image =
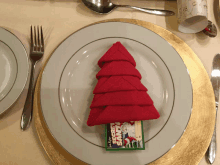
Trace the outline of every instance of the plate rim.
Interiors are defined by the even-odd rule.
[[[124,37],[107,37],[105,38],[100,38],[96,40],[92,41],[81,47],[72,55],[66,63],[64,67],[60,76],[58,89],[59,103],[61,110],[67,122],[72,129],[72,130],[76,132],[76,134],[86,141],[96,146],[102,148],[106,148],[102,146],[101,146],[90,141],[83,137],[82,136],[78,131],[74,129],[67,118],[65,114],[64,109],[62,106],[61,99],[61,95],[60,88],[62,80],[61,81],[64,72],[67,66],[70,61],[76,54],[78,52],[86,46],[100,40],[102,40],[116,38],[124,39],[132,41],[140,44],[146,47],[156,54],[161,61],[164,65],[165,66],[170,77],[172,83],[173,97],[172,106],[169,108],[171,109],[170,113],[167,118],[167,119],[164,123],[164,124],[158,132],[153,136],[149,139],[145,141],[144,139],[144,143],[146,143],[153,139],[163,129],[169,120],[169,119],[172,114],[175,101],[175,92],[174,81],[170,71],[167,65],[161,57],[152,49],[143,43],[140,42],[136,40]]]
[[[8,91],[5,95],[5,97],[4,95],[1,99],[0,97],[0,102],[2,100],[9,94],[13,87],[17,78],[18,72],[18,62],[16,57],[13,51],[9,46],[10,45],[8,45],[0,39],[0,43],[1,42],[9,48],[12,53],[15,60],[16,66],[16,73],[15,78],[12,84],[12,85]]]
[[[1,39],[1,41],[9,47],[13,53],[15,57],[17,64],[17,71],[16,78],[13,84],[13,85],[7,95],[0,101],[0,105],[4,103],[5,102],[4,100],[9,98],[10,96],[10,100],[12,100],[5,108],[1,108],[3,106],[0,106],[0,116],[1,115],[11,108],[16,102],[22,93],[27,83],[28,77],[30,72],[29,71],[29,60],[27,51],[24,45],[18,37],[9,30],[3,27],[0,27],[0,32],[7,33],[7,35],[8,35],[14,39],[12,40],[17,42],[17,44],[14,44],[16,48],[9,46],[13,44],[9,44],[4,41],[6,39]],[[22,61],[22,63],[19,63],[19,61]],[[14,90],[14,89],[18,89],[19,90]]]
[[[173,146],[169,147],[171,148],[163,154],[161,156],[150,162],[148,163],[150,163],[160,158],[164,155],[176,145],[176,144],[181,138],[186,129],[191,117],[193,104],[193,95],[192,82],[187,68],[183,60],[176,49],[164,38],[162,37],[158,34],[150,29],[147,28],[138,24],[136,24],[131,22],[121,21],[117,21],[111,20],[107,22],[103,21],[102,23],[102,21],[94,23],[79,29],[69,35],[62,41],[58,44],[54,50],[51,54],[51,55],[47,60],[44,70],[42,72],[42,76],[40,86],[40,99],[42,94],[41,92],[42,88],[42,86],[43,76],[45,75],[45,71],[48,65],[47,65],[55,51],[71,36],[76,33],[88,27],[93,26],[98,24],[111,23],[121,23],[133,25],[138,26],[145,29],[150,31],[161,38],[163,40],[168,43],[173,50],[177,53],[179,58],[183,64],[185,68],[186,72],[188,75],[189,80],[190,84],[192,100],[191,98],[191,105],[189,119],[188,117],[187,123],[182,133]],[[57,143],[61,145],[64,149],[66,151],[73,156],[83,162],[85,162],[74,155],[71,154],[67,149],[62,146],[52,133],[46,121],[43,111],[42,112],[42,116],[43,116],[46,126],[47,124],[48,130],[51,134],[53,138],[57,141]],[[43,108],[42,109],[42,104],[40,101],[41,109],[42,110]]]

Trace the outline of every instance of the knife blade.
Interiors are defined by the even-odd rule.
[[[211,79],[211,81],[213,88],[215,97],[216,113],[216,118],[217,120],[217,116],[219,101],[219,95],[220,79],[220,54],[218,54],[214,57],[212,65]],[[210,164],[213,164],[214,160],[215,162],[216,152],[216,145],[217,147],[216,140],[216,120],[215,122],[215,126],[212,138],[208,149],[206,154],[207,156],[207,158]]]

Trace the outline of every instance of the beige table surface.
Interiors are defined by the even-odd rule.
[[[194,34],[184,34],[177,31],[177,20],[175,16],[167,17],[150,15],[127,9],[118,9],[107,15],[98,15],[87,10],[80,1],[76,0],[0,0],[0,26],[8,29],[17,35],[28,48],[29,33],[30,25],[42,25],[44,29],[45,39],[45,56],[42,62],[46,59],[61,41],[74,31],[84,26],[97,21],[114,18],[129,18],[147,21],[158,25],[171,31],[187,43],[198,56],[204,65],[204,66],[210,76],[212,60],[215,54],[220,53],[220,39],[219,35],[215,38],[209,38],[202,33]],[[28,131],[22,132],[20,129],[20,119],[25,100],[27,93],[27,84],[25,89],[20,97],[13,107],[0,117],[0,165],[47,165],[52,164],[45,153],[38,140],[33,123]],[[144,7],[148,7],[164,9],[169,9],[175,11],[177,7],[175,1],[153,1],[139,0],[133,1],[125,0],[121,0],[119,4],[129,4],[138,5]],[[208,19],[215,23],[220,25],[218,21],[218,13],[217,9],[219,5],[218,0],[208,0]],[[218,148],[216,161],[215,161],[214,165],[220,165],[220,122],[218,119],[217,126]],[[203,157],[199,165],[204,165],[208,164]]]

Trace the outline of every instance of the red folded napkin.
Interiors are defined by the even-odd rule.
[[[95,94],[111,92],[122,91],[130,91],[134,90],[143,91],[147,91],[147,88],[141,83],[139,78],[132,76],[111,76],[109,77],[104,77],[100,78],[93,92]]]
[[[131,55],[127,50],[120,42],[116,42],[101,58],[98,62],[98,66],[99,65],[101,69],[102,67],[106,62],[117,61],[127,61],[134,65],[135,67],[136,65],[136,64],[133,57]]]
[[[106,63],[98,73],[96,76],[97,80],[98,79],[102,77],[117,76],[134,76],[139,78],[140,79],[142,78],[140,73],[139,72],[130,62],[124,61],[113,61],[109,63]]]
[[[101,107],[108,105],[113,105],[111,106],[118,105],[116,106],[125,105],[138,105],[143,106],[152,105],[153,103],[152,99],[150,97],[146,92],[147,91],[138,91],[134,90],[136,91],[124,91],[110,92],[102,94],[96,94],[94,97],[91,105],[90,108]]]
[[[126,122],[144,120],[156,119],[160,117],[159,113],[158,113],[153,104],[153,101],[147,93],[147,88],[140,82],[141,76],[139,71],[135,68],[136,64],[133,58],[123,45],[119,42],[117,42],[106,52],[98,62],[101,69],[96,76],[98,82],[93,92],[95,94],[92,103],[90,107],[91,109],[87,124],[89,126],[118,122]]]
[[[159,113],[157,111],[153,105],[149,105],[151,106],[108,106],[104,108],[92,108],[90,112],[89,119],[87,122],[87,125],[90,126],[98,125],[103,124],[118,122],[125,122],[134,121],[147,120],[156,119],[160,117]]]

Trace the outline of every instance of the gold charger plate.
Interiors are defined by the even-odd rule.
[[[215,110],[215,106],[213,89],[207,73],[204,67],[201,62],[197,56],[186,43],[176,36],[167,30],[151,23],[139,20],[129,19],[112,19],[110,20],[100,21],[103,22],[110,22],[114,21],[121,22],[126,22],[139,25],[144,27],[156,33],[162,37],[168,42],[172,45],[182,58],[189,72],[193,88],[193,108],[190,120],[186,129],[179,141],[176,144],[176,145],[163,156],[150,164],[153,165],[187,165],[191,165],[198,164],[205,154],[211,140],[214,129],[216,111]],[[53,137],[50,133],[44,120],[41,109],[40,98],[40,90],[42,74],[45,67],[49,59],[49,56],[41,71],[36,85],[34,97],[34,121],[37,133],[38,133],[39,139],[44,149],[48,156],[54,164],[60,165],[67,164],[86,164],[79,160],[70,154],[64,149],[60,145]]]

